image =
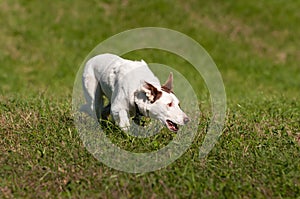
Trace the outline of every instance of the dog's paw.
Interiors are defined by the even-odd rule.
[[[120,127],[122,131],[127,132],[130,130],[130,126],[126,126],[124,127]]]

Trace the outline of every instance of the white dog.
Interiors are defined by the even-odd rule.
[[[124,130],[128,130],[130,126],[130,116],[137,118],[141,115],[159,120],[166,125],[168,129],[175,132],[178,131],[178,125],[183,125],[189,122],[189,117],[179,108],[179,101],[172,91],[173,87],[173,77],[172,72],[165,84],[162,87],[158,79],[150,70],[144,61],[133,61],[124,59],[116,55],[110,54],[102,54],[89,59],[85,66],[82,79],[85,98],[87,103],[81,107],[81,110],[98,119],[106,119],[110,113],[114,121]],[[103,108],[104,101],[103,97],[104,95],[108,98],[109,104]]]

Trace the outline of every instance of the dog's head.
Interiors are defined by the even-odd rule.
[[[184,125],[189,122],[189,119],[185,113],[181,110],[179,101],[173,92],[173,76],[171,72],[169,77],[165,84],[160,87],[155,86],[147,82],[146,81],[141,90],[146,94],[147,106],[145,107],[149,117],[160,120],[170,130],[176,132],[179,130],[178,125]]]

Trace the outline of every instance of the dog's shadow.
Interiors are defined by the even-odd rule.
[[[108,119],[99,119],[97,120],[100,127],[104,132],[107,135],[111,135],[113,133],[117,133],[115,132],[121,133],[123,132],[121,128],[118,126],[112,121]]]
[[[94,143],[94,145],[91,145],[92,147],[97,146],[98,148],[98,144],[103,142],[103,136],[109,139],[112,143],[116,144],[119,148],[130,151],[134,152],[141,153],[149,152],[157,150],[167,145],[176,135],[165,130],[157,131],[161,133],[156,133],[152,135],[148,136],[137,136],[133,133],[124,131],[110,119],[106,120],[102,119],[96,120],[86,115],[80,114],[76,119],[77,123],[78,121],[77,127],[79,127],[80,132],[79,132],[81,139],[83,139],[85,143]],[[146,117],[142,117],[140,123],[141,124],[145,124],[147,130],[147,123],[152,120]],[[142,138],[137,140],[137,137]],[[131,125],[136,125],[135,123]],[[131,118],[132,120],[135,118]],[[101,132],[100,134],[99,129]]]
[[[107,118],[108,119],[100,119],[102,118],[98,119],[98,123],[100,127],[104,132],[107,135],[109,135],[113,133],[117,133],[128,134],[122,130],[116,123],[112,121]],[[132,117],[131,119],[136,125],[141,127],[143,128],[147,127],[150,124],[151,120],[152,119],[142,116],[134,116],[136,117]]]

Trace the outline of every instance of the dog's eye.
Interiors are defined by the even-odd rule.
[[[172,107],[173,105],[173,103],[171,102],[167,104],[169,105],[167,106]]]

